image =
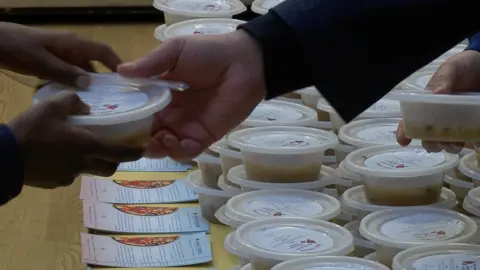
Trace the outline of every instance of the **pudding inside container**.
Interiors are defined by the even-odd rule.
[[[343,256],[323,256],[319,257],[299,259],[293,260],[281,263],[272,268],[272,270],[335,270],[333,269],[340,270],[389,270],[389,268],[381,264],[376,262],[363,259]]]
[[[348,223],[344,225],[344,229],[345,228],[351,232],[354,237],[354,247],[355,249],[353,254],[356,257],[362,258],[374,252],[375,251],[374,246],[374,244],[370,241],[366,239],[361,235],[359,230],[360,222],[359,220],[355,220]]]
[[[222,175],[222,171],[220,162],[219,158],[213,156],[205,153],[198,156],[195,160],[200,170],[202,176],[202,180],[207,187],[216,189],[220,189],[218,185],[218,178]]]
[[[337,177],[336,180],[336,186],[337,194],[340,196],[349,189],[355,186],[362,185],[362,178],[360,174],[353,173],[345,169],[344,163],[342,160],[336,170]]]
[[[480,186],[480,169],[477,162],[477,156],[478,154],[474,152],[471,153],[466,155],[461,158],[460,163],[458,167],[458,169],[462,175],[463,174],[468,179],[469,179],[473,182],[473,186],[478,187]]]
[[[389,98],[400,100],[404,129],[405,133],[407,137],[429,141],[445,141],[449,142],[464,141],[476,141],[480,140],[480,122],[476,120],[480,117],[480,95],[477,93],[458,93],[454,95],[446,94],[435,94],[430,91],[412,90],[392,91],[388,95]]]
[[[365,193],[364,186],[356,186],[346,191],[343,195],[340,200],[342,204],[342,210],[344,213],[352,215],[356,219],[360,219],[371,213],[384,210],[395,209],[401,209],[405,207],[399,206],[392,206],[378,205],[370,203],[367,199]],[[450,190],[446,188],[442,188],[441,197],[436,203],[420,206],[417,207],[428,207],[444,209],[452,209],[457,204],[457,200],[455,194]],[[415,208],[415,206],[411,206],[408,208]]]
[[[349,231],[342,227],[332,223],[324,221],[301,218],[283,217],[285,218],[267,218],[249,222],[241,226],[233,232],[235,245],[242,256],[250,258],[253,270],[269,270],[274,266],[284,261],[302,258],[320,256],[344,256],[350,254],[353,250],[353,237]]]
[[[280,183],[290,183],[312,181],[319,179],[325,150],[336,147],[338,140],[335,134],[325,131],[312,128],[280,126],[274,127],[263,127],[240,130],[232,133],[228,136],[228,144],[235,148],[240,149],[247,178],[254,181]]]
[[[316,87],[312,86],[297,91],[301,96],[303,103],[304,104],[317,112],[317,115],[318,121],[324,121],[329,122],[330,120],[330,116],[328,112],[324,111],[321,110],[317,108],[317,104],[320,98],[322,98],[321,94],[320,93],[317,89]]]
[[[397,118],[401,116],[400,105],[399,101],[388,99],[381,99],[369,108],[359,115],[356,119],[357,120],[376,118]],[[334,133],[338,134],[339,130],[345,123],[338,113],[335,110],[324,98],[320,98],[317,104],[318,109],[329,113]]]
[[[316,111],[304,105],[285,101],[275,100],[271,100],[267,101],[264,101],[259,104],[248,117],[236,130],[252,127],[281,126],[308,126],[317,122],[317,116]]]
[[[202,179],[201,172],[197,170],[189,174],[185,179],[190,186],[195,189],[198,194],[201,211],[203,217],[210,222],[217,224],[221,224],[215,216],[215,212],[227,202],[231,198],[237,194],[231,193],[226,191],[210,188],[203,183]]]
[[[270,9],[283,2],[285,0],[254,0],[251,7],[252,11],[258,14],[263,15],[267,13],[269,9]]]
[[[394,256],[403,250],[410,248],[426,245],[436,245],[440,246],[449,243],[469,243],[474,237],[477,231],[477,225],[475,221],[464,215],[453,211],[426,207],[408,207],[406,208],[380,211],[368,215],[362,219],[360,226],[360,233],[367,239],[371,241],[375,244],[376,252],[380,263],[391,266]]]
[[[314,181],[301,182],[287,183],[273,183],[254,181],[247,179],[244,166],[240,165],[233,168],[229,171],[229,179],[234,183],[241,186],[242,192],[248,192],[256,190],[270,190],[287,189],[306,190],[323,191],[323,188],[327,186],[335,183],[335,170],[327,166],[322,166],[320,174],[323,175]]]
[[[430,245],[412,248],[401,252],[394,257],[392,268],[394,270],[426,269],[477,269],[480,264],[480,245],[460,244],[444,244],[442,245]]]
[[[254,191],[238,195],[229,200],[226,205],[217,211],[216,216],[218,220],[234,229],[235,229],[248,222],[262,218],[275,217],[300,217],[319,220],[330,220],[340,214],[340,202],[332,196],[314,191],[302,190],[261,190],[259,191]]]
[[[243,164],[242,156],[240,152],[236,150],[230,149],[227,146],[226,140],[222,140],[209,147],[213,151],[219,153],[222,173],[225,177],[225,183],[229,186],[240,188],[240,186],[232,182],[228,178],[228,173],[230,169],[236,166]]]
[[[151,80],[137,79],[126,79],[114,73],[106,73],[104,74],[90,74],[91,78],[91,85],[86,89],[81,90],[56,83],[50,83],[42,87],[34,94],[33,101],[34,104],[50,98],[61,92],[66,91],[75,92],[83,102],[87,104],[91,107],[90,114],[86,115],[73,115],[68,117],[68,122],[74,125],[83,127],[89,130],[96,135],[113,143],[118,143],[132,145],[146,145],[150,138],[154,114],[160,111],[170,103],[171,99],[171,95],[169,87],[161,81],[156,82]]]
[[[442,152],[438,153],[429,153],[420,146],[413,146],[403,147],[395,145],[386,145],[384,146],[376,146],[359,149],[354,151],[347,156],[344,162],[346,169],[355,173],[361,174],[365,189],[367,199],[374,204],[393,206],[415,206],[435,203],[439,200],[446,172],[459,164],[459,156]]]
[[[194,0],[154,0],[153,5],[155,8],[164,12],[165,22],[167,26],[176,23],[189,20],[204,18],[230,18],[247,10],[245,6],[242,2],[236,0],[202,0],[198,1]]]
[[[200,19],[184,21],[173,24],[165,28],[164,34],[165,38],[169,39],[177,37],[193,35],[213,35],[224,34],[236,31],[237,27],[241,24],[246,23],[245,21],[232,19],[207,18],[205,19]]]

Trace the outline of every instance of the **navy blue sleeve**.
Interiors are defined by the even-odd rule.
[[[470,38],[469,39],[469,43],[466,49],[466,50],[470,50],[479,51],[480,53],[480,32],[478,33],[477,33]]]
[[[22,156],[15,137],[8,126],[4,125],[0,125],[0,170],[2,182],[0,188],[0,205],[5,204],[20,194],[23,186],[23,178],[24,172]]]
[[[417,70],[480,29],[480,19],[478,19],[478,1],[456,0],[334,0],[288,0],[270,10],[267,14],[240,26],[258,41],[262,47],[263,51],[267,98],[272,98],[287,92],[311,85],[315,85],[326,99],[332,104],[345,121],[350,121],[389,91],[402,80]]]

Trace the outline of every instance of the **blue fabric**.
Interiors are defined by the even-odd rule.
[[[0,125],[0,171],[1,175],[0,200],[0,204],[5,204],[20,194],[23,186],[23,159],[15,137],[8,126],[4,125]]]
[[[468,50],[472,50],[479,51],[480,53],[480,33],[478,33],[476,34],[470,38],[469,39],[469,43],[466,49]]]

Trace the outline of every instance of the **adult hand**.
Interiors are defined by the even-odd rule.
[[[172,92],[173,98],[171,104],[157,115],[154,127],[154,138],[149,146],[148,155],[152,157],[158,157],[169,156],[177,160],[187,160],[197,156],[210,145],[221,138],[230,130],[242,122],[265,96],[266,92],[264,83],[263,62],[261,49],[254,39],[241,30],[236,32],[222,35],[183,37],[166,41],[158,48],[143,58],[131,63],[120,65],[118,71],[122,76],[147,77],[154,75],[161,75],[166,79],[186,82],[191,88],[183,92]]]
[[[94,71],[91,61],[99,61],[108,68],[114,71],[117,65],[121,63],[120,59],[109,46],[79,37],[72,33],[51,31],[29,27],[11,23],[0,23],[0,67],[7,69],[23,74],[35,76],[48,80],[52,80],[73,86],[84,88],[88,86],[89,82],[88,72]]]
[[[476,51],[472,51],[468,50],[451,57],[441,64],[439,68],[433,75],[426,88],[433,91],[435,93],[440,93],[463,92],[480,89],[480,53]],[[444,149],[449,152],[454,153],[458,153],[463,148],[464,142],[428,142],[424,141],[423,145],[426,150],[432,152],[438,152]],[[412,140],[406,136],[403,129],[403,124],[400,123],[397,130],[397,140],[400,145],[408,145]]]
[[[70,125],[67,121],[67,116],[74,114],[87,114],[90,110],[89,106],[82,102],[75,93],[65,92],[57,95],[53,98],[33,106],[28,110],[11,121],[9,125],[18,142],[24,160],[24,184],[44,188],[51,188],[69,185],[81,173],[88,173],[103,176],[110,176],[115,172],[119,163],[137,160],[142,157],[144,149],[130,146],[109,143],[97,137],[84,128]]]

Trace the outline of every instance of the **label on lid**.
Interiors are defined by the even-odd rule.
[[[395,143],[396,141],[396,136],[397,124],[385,124],[387,125],[374,126],[370,127],[360,130],[356,133],[356,137],[362,140],[367,141],[375,142],[380,144]]]
[[[277,106],[264,104],[260,104],[253,111],[248,118],[248,120],[267,121],[285,121],[283,122],[299,120],[303,118],[303,113],[291,108],[284,106]]]
[[[88,104],[91,108],[90,115],[109,115],[121,113],[134,110],[144,105],[148,102],[148,98],[147,94],[142,92],[136,91],[131,91],[121,92],[121,90],[110,90],[106,89],[100,93],[101,92],[96,91],[76,91],[77,95],[81,98],[84,103]]]
[[[317,144],[321,144],[324,140],[320,140],[311,136],[299,134],[277,133],[269,133],[265,134],[259,134],[247,135],[241,138],[244,142],[253,145],[268,147],[307,147],[311,145]]]
[[[262,6],[265,9],[270,9],[283,2],[285,0],[265,0]]]
[[[402,150],[395,152],[382,153],[369,157],[365,160],[364,165],[369,168],[376,169],[417,169],[433,167],[438,165],[445,161],[445,156],[441,153],[429,153],[422,149],[409,149],[407,150]]]
[[[435,255],[424,257],[413,262],[412,265],[415,270],[478,270],[480,267],[480,255],[471,255],[458,253],[456,254],[449,254]]]
[[[404,241],[417,242],[432,242],[448,240],[461,234],[465,225],[463,221],[452,217],[448,215],[444,215],[435,213],[420,213],[391,219],[382,224],[380,229],[381,233],[390,238],[404,242]]]
[[[395,100],[382,99],[377,102],[368,109],[368,111],[400,111],[400,102]]]
[[[243,211],[250,215],[263,216],[272,216],[270,217],[279,216],[304,217],[320,214],[323,210],[323,206],[315,201],[303,198],[293,198],[289,196],[281,195],[266,195],[261,197],[251,198],[245,201],[241,206]]]
[[[275,252],[286,253],[293,253],[297,254],[306,253],[322,252],[333,247],[334,243],[334,239],[325,233],[304,228],[290,226],[292,227],[272,227],[259,229],[255,231],[250,232],[247,236],[250,242],[263,249]]]
[[[186,0],[182,1],[169,1],[169,5],[170,7],[182,10],[195,11],[213,12],[229,10],[231,7],[229,4],[224,1],[199,1]]]
[[[428,84],[428,83],[433,75],[434,74],[428,74],[430,75],[426,75],[420,76],[420,77],[416,79],[415,83],[420,87],[423,89],[425,89]]]

